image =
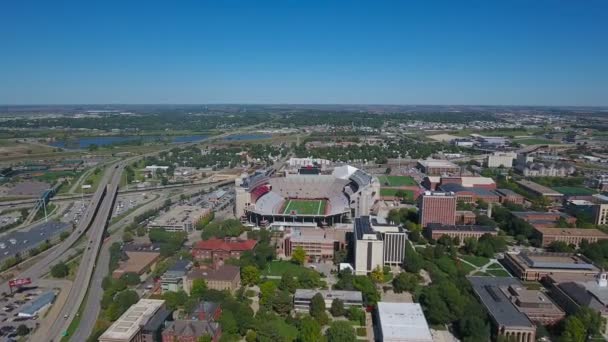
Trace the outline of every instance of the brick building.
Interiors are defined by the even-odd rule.
[[[490,226],[466,225],[451,225],[429,224],[425,231],[425,237],[437,240],[443,236],[446,235],[452,238],[458,237],[462,245],[464,239],[469,238],[479,239],[482,235],[489,234],[495,236],[498,234],[498,228]]]
[[[445,225],[455,225],[456,209],[456,197],[454,193],[446,192],[433,192],[427,191],[420,196],[419,201],[419,210],[420,224],[424,227],[431,223],[437,223]]]
[[[583,240],[587,240],[587,242],[592,243],[596,242],[600,240],[608,239],[608,234],[605,233],[597,229],[564,228],[550,228],[540,227],[535,229],[541,239],[543,247],[549,246],[553,241],[561,241],[566,243],[569,245],[574,245],[578,246]]]
[[[257,243],[257,240],[241,240],[234,238],[228,238],[224,239],[213,239],[200,241],[195,244],[192,249],[192,254],[195,259],[202,260],[213,260],[214,262],[233,258],[238,260],[243,252],[253,250]]]

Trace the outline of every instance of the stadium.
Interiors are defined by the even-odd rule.
[[[374,201],[374,196],[378,195],[378,182],[368,174],[356,168],[346,165],[334,169],[332,174],[324,175],[297,174],[284,177],[271,177],[263,172],[258,172],[243,179],[240,185],[245,202],[243,219],[263,227],[274,222],[287,222],[316,223],[320,226],[328,226],[338,223],[350,222],[351,218],[363,213],[369,213],[370,208]]]

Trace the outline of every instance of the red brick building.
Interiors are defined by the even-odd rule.
[[[172,322],[169,322],[166,328],[162,332],[162,342],[198,342],[200,337],[206,335],[210,336],[213,342],[217,342],[221,339],[222,331],[220,325],[216,322],[189,320],[176,320]]]
[[[522,205],[524,202],[524,197],[520,195],[509,189],[496,189],[495,192],[499,197],[500,204],[501,203],[510,203]]]
[[[576,218],[561,212],[548,212],[531,211],[527,212],[512,212],[511,214],[529,223],[536,228],[548,228],[557,227],[558,221],[562,219],[569,224],[576,224]]]
[[[455,225],[456,209],[456,197],[453,193],[445,192],[433,192],[427,191],[420,196],[419,201],[419,210],[420,224],[424,227],[431,223],[437,223],[445,225]]]
[[[213,239],[200,241],[195,244],[192,249],[192,254],[195,259],[202,260],[210,259],[214,261],[220,261],[233,258],[238,260],[243,252],[253,250],[257,243],[257,240],[239,240],[235,238],[228,238],[226,239]]]

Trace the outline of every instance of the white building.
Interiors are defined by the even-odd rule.
[[[492,154],[487,156],[487,167],[492,168],[496,168],[500,167],[511,168],[513,165],[513,161],[517,158],[517,154],[513,152],[495,152]]]
[[[416,303],[404,303],[378,302],[376,311],[375,312],[379,328],[377,339],[382,342],[432,342],[433,340],[430,330],[420,304]]]
[[[364,216],[355,219],[354,228],[354,264],[355,274],[360,275],[365,275],[372,271],[377,267],[382,267],[385,265],[401,265],[405,256],[404,253],[407,240],[406,234],[400,227],[380,222],[375,217]]]
[[[142,328],[164,305],[165,300],[141,299],[138,302],[134,304],[99,337],[99,342],[120,342],[143,341]]]
[[[173,207],[158,218],[149,223],[148,228],[151,229],[158,228],[173,232],[178,232],[182,231],[187,232],[192,231],[200,220],[211,213],[211,209],[188,205],[180,205]]]

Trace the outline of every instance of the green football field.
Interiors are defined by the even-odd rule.
[[[415,180],[411,177],[407,176],[388,176],[382,175],[384,176],[378,176],[379,181],[382,187],[383,186],[395,187],[402,186],[407,186],[416,185],[416,184]]]
[[[283,214],[288,215],[296,214],[301,215],[323,215],[325,212],[326,200],[298,200],[292,199],[287,202],[283,211]]]

